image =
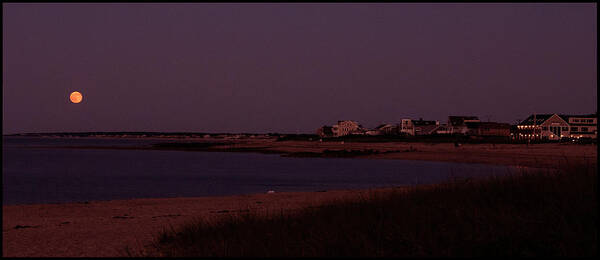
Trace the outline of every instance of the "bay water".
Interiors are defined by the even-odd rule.
[[[148,146],[166,141],[141,139],[12,137],[4,136],[3,141],[3,205],[75,202],[122,199],[177,197],[217,196],[287,191],[322,191],[338,189],[358,189],[438,183],[454,178],[465,178],[498,175],[514,172],[514,168],[508,166],[422,161],[343,158],[301,158],[285,157],[275,154],[149,150],[99,149],[80,149],[86,146],[105,146],[109,147],[130,146]]]

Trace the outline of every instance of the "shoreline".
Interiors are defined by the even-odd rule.
[[[365,197],[374,192],[403,189],[403,186],[394,188],[377,188],[357,190],[330,190],[323,192],[283,192],[222,196],[166,198],[148,198],[83,202],[75,202],[44,204],[3,205],[3,257],[68,256],[114,257],[126,255],[125,249],[127,245],[132,251],[143,250],[161,230],[175,227],[198,218],[215,220],[231,214],[257,213],[262,214],[288,212],[341,199]],[[407,150],[410,152],[386,153],[356,156],[352,158],[373,159],[390,159],[492,164],[541,168],[548,167],[556,167],[583,162],[597,164],[597,145],[538,144],[529,146],[510,144],[467,144],[455,148],[453,144],[437,143],[432,144],[418,143],[356,143],[292,141],[253,140],[245,142],[233,142],[220,146],[210,147],[210,151],[225,152],[230,148],[255,149],[259,148],[270,153],[281,154],[303,152],[321,153],[325,150],[364,150],[369,149],[379,151]]]
[[[556,168],[571,164],[597,164],[597,144],[589,144],[553,143],[529,144],[502,144],[480,143],[465,143],[458,147],[451,143],[401,142],[344,142],[294,141],[277,141],[273,139],[233,139],[201,138],[180,139],[170,138],[136,138],[139,139],[156,141],[156,143],[143,146],[83,146],[39,147],[43,148],[80,149],[112,149],[135,150],[149,150],[203,152],[241,152],[271,154],[278,154],[284,157],[311,158],[343,158],[416,160],[446,162],[489,164],[494,165],[517,166],[537,168]],[[157,144],[170,144],[163,147],[157,146]],[[111,137],[104,137],[108,139],[120,139]]]

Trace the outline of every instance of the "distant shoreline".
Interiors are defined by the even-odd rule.
[[[268,154],[278,154],[285,157],[344,158],[383,159],[418,160],[446,162],[471,163],[531,167],[536,168],[555,168],[569,164],[597,164],[597,144],[548,143],[530,144],[508,143],[462,143],[458,146],[451,142],[435,142],[435,140],[425,142],[396,140],[376,142],[351,141],[290,140],[281,140],[276,137],[260,138],[249,138],[189,137],[185,138],[169,137],[123,137],[105,136],[83,137],[68,137],[34,136],[41,138],[67,138],[132,139],[155,140],[156,143],[140,146],[56,146],[52,148],[75,149],[113,149],[136,150],[161,150],[215,152],[244,152]]]

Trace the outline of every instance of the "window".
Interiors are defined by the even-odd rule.
[[[554,135],[559,136],[560,136],[561,132],[561,127],[557,126],[550,126],[550,130]]]
[[[593,123],[593,119],[588,119],[587,122],[589,123]]]
[[[571,131],[576,132],[578,131],[578,127],[571,127]]]
[[[588,130],[588,128],[586,127],[582,127],[581,130],[583,132],[587,132]]]
[[[564,131],[568,131],[568,127],[562,127],[563,132]]]
[[[579,119],[574,119],[574,122],[579,122]]]
[[[543,130],[547,131],[548,129],[549,128],[545,126],[541,128],[543,129],[541,130]]]

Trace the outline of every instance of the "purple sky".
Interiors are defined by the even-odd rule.
[[[30,132],[75,131],[183,131],[206,132],[314,132],[319,126],[334,124],[337,120],[353,119],[370,128],[382,123],[397,123],[403,118],[438,120],[445,124],[448,115],[475,115],[485,120],[513,123],[533,113],[594,113],[597,109],[596,3],[562,4],[417,4],[407,3],[385,4],[162,4],[19,4],[3,4],[3,134]],[[84,97],[81,104],[70,104],[69,93],[80,90]]]

